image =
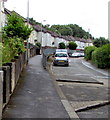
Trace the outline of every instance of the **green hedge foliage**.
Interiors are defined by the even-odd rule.
[[[70,50],[75,50],[77,48],[77,44],[75,42],[71,41],[71,43],[70,41],[68,46]]]
[[[99,68],[110,68],[110,44],[105,44],[107,45],[103,45],[102,47],[96,49],[92,54],[92,62]]]
[[[59,43],[59,49],[65,49],[66,47],[64,42],[60,42],[62,43]]]
[[[7,63],[12,61],[10,60],[13,60],[15,56],[16,56],[20,55],[18,54],[24,52],[25,50],[26,52],[26,50],[24,46],[23,40],[22,40],[19,38],[13,37],[15,38],[10,38],[4,39],[4,43],[2,45],[2,64]]]
[[[84,49],[85,57],[86,60],[91,60],[92,58],[92,52],[97,48],[94,46],[89,46]]]

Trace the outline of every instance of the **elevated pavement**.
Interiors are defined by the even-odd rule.
[[[44,69],[43,69],[41,61],[42,61],[42,56],[40,55],[34,57],[29,60],[29,64],[27,66],[24,70],[22,75],[21,76],[14,92],[6,108],[3,113],[3,118],[65,118],[70,119],[68,114],[64,107],[56,90],[54,84],[53,80],[50,76],[48,72]]]

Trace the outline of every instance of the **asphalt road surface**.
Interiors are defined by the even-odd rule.
[[[100,72],[99,69],[95,69],[95,68],[92,69],[87,67],[86,63],[83,59],[84,58],[70,58],[70,63],[69,67],[63,66],[52,66],[52,72],[54,75],[58,84],[62,91],[65,96],[69,102],[80,118],[85,119],[99,118],[108,119],[109,114],[108,113],[110,105],[109,100],[109,93],[108,95],[109,88],[108,84],[109,76],[103,72]]]

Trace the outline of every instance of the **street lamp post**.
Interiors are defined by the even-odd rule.
[[[27,25],[29,25],[29,0],[27,0]],[[28,46],[29,42],[27,37],[27,64],[28,62],[28,56],[29,58],[28,53],[29,53],[28,50],[29,44]]]
[[[42,20],[44,21],[41,21],[41,46],[42,48],[43,37],[42,30],[43,26],[43,22],[46,22],[46,20]]]
[[[108,21],[110,21],[110,0],[108,3]],[[110,42],[110,22],[108,22],[108,39]]]

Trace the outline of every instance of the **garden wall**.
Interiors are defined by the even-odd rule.
[[[0,71],[0,98],[3,98],[2,97],[3,93],[2,95],[3,91],[3,71]],[[0,99],[0,120],[2,116],[2,103],[3,103],[2,99]]]
[[[32,47],[34,48],[28,49],[28,52],[25,52],[16,57],[15,60],[12,61],[12,62],[4,64],[2,67],[2,70],[0,72],[0,119],[2,116],[2,112],[5,107],[7,104],[9,100],[11,95],[12,95],[15,88],[17,84],[19,79],[24,67],[27,65],[27,57],[30,58],[36,55],[36,47]],[[27,55],[28,53],[28,57]]]

